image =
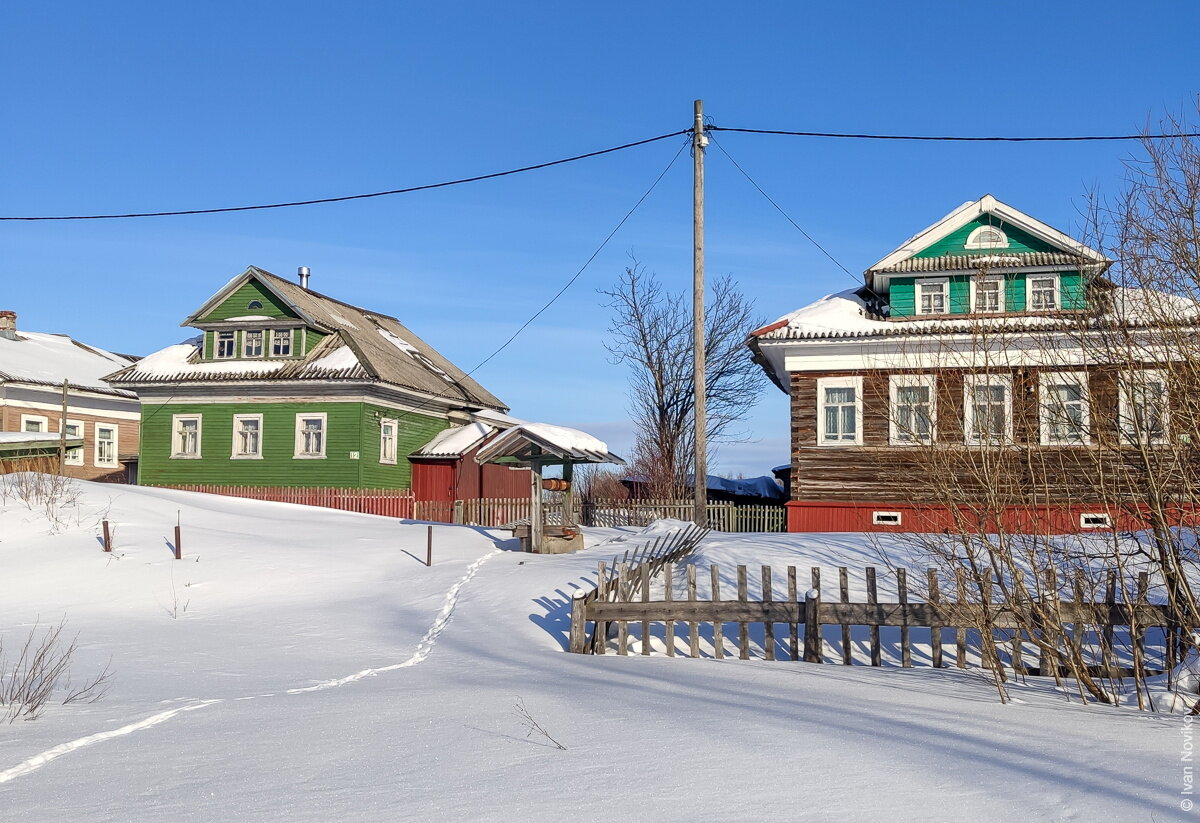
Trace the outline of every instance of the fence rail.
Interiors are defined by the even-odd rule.
[[[693,564],[686,565],[686,599],[676,599],[674,588],[675,569],[669,560],[652,569],[638,559],[618,564],[615,574],[600,563],[597,588],[577,594],[572,604],[571,652],[605,654],[615,638],[617,654],[627,654],[635,643],[644,656],[660,643],[667,656],[677,655],[676,624],[686,624],[686,656],[700,657],[703,632],[707,655],[721,660],[729,643],[741,660],[751,658],[751,625],[762,628],[756,644],[766,660],[787,659],[821,663],[830,655],[846,666],[859,662],[884,665],[880,628],[899,628],[898,643],[888,645],[903,667],[913,666],[912,628],[928,629],[928,664],[941,669],[947,632],[951,632],[955,666],[965,669],[970,658],[979,659],[980,631],[1009,630],[1011,636],[993,639],[1014,671],[1034,674],[1055,671],[1057,654],[1025,631],[1013,606],[983,599],[971,601],[961,583],[955,600],[942,597],[935,569],[927,570],[924,602],[910,602],[907,570],[896,569],[896,602],[879,600],[877,569],[865,568],[867,602],[850,602],[848,567],[838,567],[838,601],[822,600],[820,568],[810,568],[811,588],[802,592],[796,566],[788,566],[777,597],[773,568],[762,565],[760,598],[750,599],[747,566],[736,566],[736,599],[721,598],[722,570],[715,563],[703,574]],[[1162,627],[1161,665],[1169,670],[1178,658],[1178,627],[1171,627],[1166,606],[1147,603],[1148,579],[1143,572],[1126,602],[1118,602],[1111,579],[1103,602],[1086,601],[1076,586],[1076,599],[1041,601],[1062,624],[1071,624],[1073,644],[1091,641],[1089,669],[1101,675],[1126,676],[1133,672],[1119,660],[1115,629],[1122,626],[1133,652],[1129,657],[1149,674],[1160,670],[1148,668],[1147,629]],[[663,572],[662,598],[651,600],[649,582],[660,568]],[[852,643],[853,627],[866,628],[865,642]],[[856,661],[855,646],[870,655],[866,661]],[[838,630],[833,641],[825,637],[825,627]],[[708,582],[707,598],[703,596],[698,580]],[[662,625],[661,639],[651,628]],[[1034,652],[1036,665],[1025,655]],[[735,637],[726,636],[731,623]]]
[[[416,500],[410,490],[381,490],[334,488],[301,488],[195,484],[169,486],[175,489],[259,500],[315,506],[399,518],[414,518]]]

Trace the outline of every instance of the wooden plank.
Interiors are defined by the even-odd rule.
[[[1041,640],[1039,647],[1038,667],[1040,676],[1057,676],[1057,661],[1049,648],[1050,644],[1050,638],[1043,625],[1037,627]],[[1053,567],[1045,570],[1043,593],[1041,607],[1042,611],[1047,611],[1048,607],[1057,597],[1057,585],[1055,572]]]
[[[687,568],[687,595],[689,603],[695,603],[697,599],[697,578],[696,567],[695,563],[688,563]],[[689,623],[689,653],[691,657],[696,658],[700,657],[699,646],[699,623],[694,620]]]
[[[586,628],[586,606],[585,599],[587,593],[580,589],[573,594],[571,612],[571,622],[569,640],[569,652],[577,654],[585,654]]]
[[[619,603],[627,604],[629,599],[630,573],[630,565],[624,562],[620,565],[619,575],[617,583],[617,596]],[[628,621],[621,618],[618,622],[618,654],[623,656],[628,654]]]
[[[764,623],[764,645],[765,659],[769,661],[775,661],[775,646],[774,623],[768,618]],[[772,602],[772,571],[770,565],[763,565],[761,569],[762,583],[762,601],[765,606]]]
[[[606,653],[608,622],[600,619],[593,618],[594,622],[593,635],[593,653],[602,655]],[[607,600],[609,595],[607,567],[604,561],[600,561],[598,565],[597,588],[597,596],[593,603]]]
[[[644,603],[649,601],[650,569],[650,564],[644,561],[638,565],[640,579],[639,586],[641,595],[641,599]],[[641,653],[644,657],[650,655],[650,621],[644,619],[641,623]]]
[[[842,664],[847,665],[853,665],[853,651],[851,643],[850,623],[841,623]],[[849,603],[848,567],[839,567],[839,590],[841,603]]]
[[[967,633],[964,628],[958,627],[955,632],[956,652],[956,667],[961,669],[966,667],[966,641]],[[965,576],[962,568],[957,568],[955,572],[957,605],[965,606],[967,602]]]
[[[938,669],[943,668],[942,627],[937,608],[940,604],[940,595],[938,575],[936,569],[930,567],[927,572],[928,601],[934,608],[934,619],[931,626],[931,666]]]
[[[714,628],[713,632],[714,656],[718,660],[724,658],[723,637],[723,622],[716,617],[713,621]],[[714,603],[720,603],[720,582],[718,565],[714,564],[710,567],[711,583],[710,601]]]
[[[870,658],[872,666],[881,666],[881,654],[879,632],[879,623],[869,623],[870,643]],[[875,567],[867,567],[866,574],[868,606],[873,606],[878,603],[876,572]],[[845,619],[841,619],[836,622],[859,622]]]
[[[907,573],[905,568],[898,568],[896,572],[898,599],[901,609],[902,618],[901,633],[901,648],[902,668],[908,668],[912,667],[910,640],[909,614],[908,610]]]
[[[1065,613],[1063,617],[1064,621],[1070,620],[1072,627],[1070,635],[1071,644],[1077,657],[1081,654],[1087,623],[1077,608],[1071,616],[1071,620]],[[1084,602],[1084,574],[1082,570],[1077,570],[1072,581],[1072,589],[1074,600],[1074,605],[1077,607]]]
[[[1113,669],[1113,658],[1112,653],[1114,638],[1114,627],[1112,621],[1105,621],[1102,628],[1101,635],[1102,648],[1101,652],[1103,668],[1107,671]],[[1105,602],[1111,612],[1116,603],[1116,570],[1108,570],[1106,578]],[[1171,668],[1169,660],[1167,669]],[[1168,650],[1171,644],[1168,642]]]
[[[675,657],[675,623],[672,610],[664,613],[666,653],[670,657]],[[667,561],[664,565],[664,591],[665,603],[670,604],[673,600],[673,586],[674,564]]]
[[[795,622],[789,622],[789,655],[791,660],[796,661],[800,660],[800,653],[798,629],[799,624]],[[787,566],[787,601],[796,603],[798,596],[796,566]]]
[[[1133,632],[1133,638],[1135,650],[1135,660],[1145,661],[1145,627],[1153,623],[1139,623]],[[1147,571],[1138,574],[1137,582],[1135,606],[1139,612],[1145,604],[1149,588],[1149,579]]]
[[[748,609],[750,604],[748,603],[746,569],[745,565],[737,565],[737,590],[738,606],[744,609]],[[749,635],[747,621],[743,617],[739,621],[739,659],[745,660],[749,659]]]
[[[821,606],[820,589],[815,586],[806,593],[805,610],[804,661],[811,663],[823,663],[820,614]],[[819,585],[819,569],[812,568],[813,577]]]

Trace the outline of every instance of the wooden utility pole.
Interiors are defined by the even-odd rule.
[[[706,411],[706,378],[704,300],[704,151],[708,141],[704,133],[703,110],[702,100],[694,100],[693,156],[694,164],[693,212],[694,235],[693,266],[694,273],[693,294],[694,394],[695,450],[693,479],[694,497],[694,523],[703,529],[707,523]]]
[[[67,428],[68,400],[68,381],[64,380],[62,386],[61,416],[60,420],[59,465],[58,472],[61,477],[65,471]]]

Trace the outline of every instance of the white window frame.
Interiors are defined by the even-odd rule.
[[[949,280],[948,276],[939,278],[922,278],[914,280],[914,307],[916,315],[927,315],[938,316],[949,314],[951,310]],[[940,285],[943,298],[943,311],[939,312],[931,311],[927,312],[923,310],[922,301],[922,285]]]
[[[908,446],[925,445],[936,441],[937,414],[936,375],[890,375],[889,380],[889,440],[891,445]],[[929,407],[930,429],[929,439],[922,439],[915,437],[905,437],[906,433],[898,428],[899,388],[923,387],[929,389]]]
[[[177,414],[172,416],[171,447],[171,459],[202,459],[202,436],[203,418],[201,414]],[[182,420],[196,420],[196,449],[194,454],[182,452],[182,439],[179,431]]]
[[[218,330],[214,332],[214,359],[236,359],[237,345],[236,332],[228,330]],[[221,336],[224,334],[232,335],[229,350],[229,354],[222,355]]]
[[[903,516],[901,512],[883,511],[872,511],[872,525],[887,525],[898,526],[902,525],[903,520]]]
[[[111,423],[94,422],[93,427],[94,442],[93,447],[94,466],[99,467],[113,468],[119,465],[118,451],[119,441],[119,424]],[[101,452],[103,444],[108,441],[102,440],[100,433],[101,429],[112,429],[112,454],[110,460],[102,460]]]
[[[397,464],[398,441],[398,419],[394,418],[383,418],[380,422],[380,463],[387,464]],[[391,448],[391,453],[390,458],[387,454],[386,444],[384,429],[390,425],[392,429]]]
[[[295,420],[295,439],[294,458],[299,459],[325,459],[328,443],[328,436],[327,413],[323,412],[311,412],[309,413],[297,413]],[[308,453],[303,451],[303,421],[312,419],[321,419],[321,453]]]
[[[1170,391],[1166,372],[1152,369],[1138,369],[1122,372],[1119,376],[1119,392],[1118,425],[1121,441],[1127,444],[1143,443],[1151,445],[1160,445],[1169,442],[1170,422]],[[1156,437],[1147,437],[1144,432],[1138,434],[1134,421],[1134,399],[1131,395],[1136,382],[1146,383],[1151,381],[1160,383],[1163,388],[1163,394],[1161,410],[1162,422],[1162,433]]]
[[[271,329],[271,342],[270,357],[291,357],[294,346],[294,329],[289,328],[287,329]],[[276,340],[283,339],[287,341],[287,352],[281,354],[276,352]]]
[[[964,442],[969,446],[984,446],[1007,445],[1013,443],[1013,383],[1011,374],[964,374],[963,386]],[[975,415],[973,389],[981,385],[988,386],[1003,386],[1005,390],[1004,412],[1005,416],[1004,432],[1001,441],[981,440],[975,437],[974,419]]]
[[[264,358],[266,350],[266,334],[264,329],[248,329],[242,331],[242,358]],[[259,350],[258,354],[251,354],[249,348],[249,342],[252,334],[259,334]]]
[[[1048,274],[1031,274],[1026,276],[1026,311],[1057,311],[1062,309],[1061,292],[1061,277],[1057,274],[1050,273]],[[1053,308],[1035,308],[1033,304],[1033,284],[1035,280],[1043,280],[1048,279],[1053,280],[1054,286],[1054,302],[1055,304]]]
[[[84,448],[82,445],[77,447],[67,447],[64,464],[72,466],[81,466],[85,465],[84,454]],[[84,437],[86,427],[83,421],[68,418],[66,421],[66,426],[77,428],[78,432],[76,436],[82,439]],[[60,434],[63,432],[62,423],[60,420]],[[72,437],[71,433],[67,432],[67,437]]]
[[[829,447],[862,446],[863,442],[863,380],[861,376],[817,378],[817,412],[818,446]],[[832,388],[853,388],[855,392],[855,437],[852,441],[842,439],[831,441],[826,440],[825,390]]]
[[[30,433],[49,433],[49,420],[47,416],[43,415],[20,414],[20,431]],[[38,424],[39,428],[35,432],[29,431],[26,427],[29,422]]]
[[[970,282],[970,312],[976,314],[986,314],[1003,313],[1006,309],[1006,282],[1004,276],[985,276],[981,277],[971,277]],[[998,284],[998,308],[994,310],[979,309],[977,299],[977,284],[982,282]]]
[[[231,446],[231,459],[262,459],[264,430],[262,413],[250,413],[248,414],[237,414],[233,415]],[[239,424],[247,420],[255,420],[258,424],[258,451],[253,453],[239,451],[241,430]]]
[[[987,225],[981,225],[976,228],[969,234],[964,243],[964,249],[979,250],[1008,249],[1010,245],[1010,241],[1006,233],[997,226]],[[983,234],[993,232],[998,233],[1003,242],[999,244],[986,243],[979,239]]]
[[[1112,529],[1112,516],[1106,512],[1081,512],[1079,515],[1079,525],[1081,529]],[[1096,522],[1087,522],[1092,519]]]
[[[1068,372],[1042,372],[1039,376],[1038,416],[1039,420],[1039,438],[1041,446],[1086,446],[1091,444],[1090,388],[1087,372],[1077,371]],[[1050,414],[1052,409],[1046,400],[1049,386],[1072,384],[1081,386],[1081,420],[1082,434],[1081,439],[1061,441],[1050,439]]]

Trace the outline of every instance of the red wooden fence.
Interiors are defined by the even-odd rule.
[[[414,518],[415,498],[410,490],[266,487],[236,486],[200,484],[171,486],[179,490],[322,507],[400,518]]]

